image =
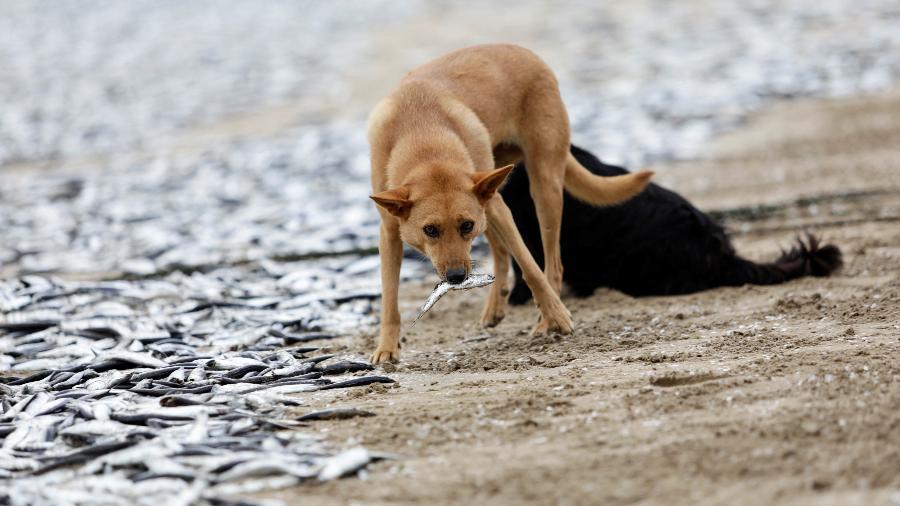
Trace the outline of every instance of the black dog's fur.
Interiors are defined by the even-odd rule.
[[[624,204],[610,207],[594,207],[565,194],[561,233],[561,251],[565,282],[576,296],[590,296],[597,287],[609,287],[633,296],[685,294],[721,286],[729,286],[778,284],[802,276],[827,276],[842,266],[842,254],[835,245],[820,246],[818,238],[809,235],[772,263],[755,263],[738,256],[723,228],[676,193],[651,183],[644,192]],[[538,223],[524,166],[520,163],[512,172],[500,193],[512,212],[517,226],[527,246],[538,263],[544,265]],[[572,146],[571,151],[581,164],[594,174],[610,176],[628,173],[624,168],[605,164],[585,150]],[[514,304],[523,304],[533,295],[523,280],[519,266],[514,263],[515,285],[508,300]]]

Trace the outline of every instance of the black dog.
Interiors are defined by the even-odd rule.
[[[818,238],[810,235],[772,263],[758,264],[738,256],[723,228],[676,193],[651,183],[644,192],[626,203],[611,207],[594,207],[565,194],[561,233],[561,251],[565,282],[576,296],[590,296],[597,287],[609,287],[633,296],[685,294],[721,286],[729,286],[778,284],[802,276],[827,276],[842,266],[842,254],[835,245],[820,246]],[[527,246],[540,266],[544,264],[538,223],[524,166],[520,163],[512,172],[500,193],[512,212],[517,226]],[[572,146],[571,151],[581,164],[595,174],[609,177],[629,172],[620,167],[605,164],[585,150]],[[514,263],[515,285],[508,300],[515,305],[525,303],[533,296],[522,278],[521,269]]]

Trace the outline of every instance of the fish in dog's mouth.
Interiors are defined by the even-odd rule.
[[[457,284],[446,281],[442,281],[436,285],[433,291],[428,297],[410,326],[413,326],[426,312],[432,308],[441,297],[451,290],[465,290],[487,286],[494,282],[494,276],[489,274],[483,274],[473,273]]]

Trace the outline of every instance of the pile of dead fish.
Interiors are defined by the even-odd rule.
[[[486,28],[479,20],[492,12],[479,2],[456,0],[437,10],[428,0],[267,1],[265,7],[238,0],[185,2],[174,0],[136,0],[113,5],[96,0],[60,0],[52,2],[19,2],[6,4],[0,22],[0,60],[4,63],[0,94],[4,115],[0,127],[0,163],[145,150],[155,152],[184,125],[208,125],[223,117],[303,98],[339,104],[354,103],[357,86],[387,86],[370,75],[388,60],[398,75],[462,41],[444,30],[398,51],[384,41],[385,32],[401,34],[420,23],[449,17],[448,26],[464,27],[469,20],[474,34]],[[710,135],[728,128],[770,101],[785,97],[842,95],[888,87],[900,73],[897,3],[889,0],[772,0],[701,2],[604,2],[573,0],[547,17],[545,1],[517,1],[518,18],[535,20],[525,40],[548,58],[561,78],[577,142],[614,161],[637,165],[649,158],[692,155]],[[360,118],[367,112],[341,110],[324,118],[355,112]],[[355,107],[371,107],[374,96]],[[570,34],[562,43],[557,34]]]
[[[293,298],[286,279],[259,274],[258,279],[228,279],[228,269],[204,275],[174,274],[160,281],[70,282],[35,276],[0,282],[0,370],[6,370],[0,378],[0,503],[28,505],[55,504],[157,504],[165,502],[226,504],[237,495],[293,485],[305,480],[330,480],[356,471],[380,456],[358,447],[339,452],[299,430],[303,420],[342,415],[346,412],[290,418],[286,411],[303,403],[302,393],[394,382],[389,378],[372,374],[368,363],[317,352],[316,343],[326,342],[342,324],[326,318],[337,305],[358,306],[357,313],[366,316],[372,291],[313,292]]]

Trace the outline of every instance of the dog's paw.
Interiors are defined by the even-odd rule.
[[[398,347],[392,348],[383,348],[379,347],[374,353],[370,361],[374,365],[389,363],[395,363],[399,361],[400,355],[400,350]]]
[[[573,333],[574,326],[571,318],[571,314],[558,298],[547,307],[541,307],[541,317],[532,331],[532,335],[544,335],[552,333],[570,334]]]
[[[484,308],[481,320],[481,324],[483,328],[489,328],[494,327],[500,323],[505,317],[505,311],[503,307],[497,308],[489,305]]]
[[[573,334],[573,324],[570,318],[565,317],[555,321],[551,321],[542,317],[532,331],[532,336],[538,336],[554,334]]]

